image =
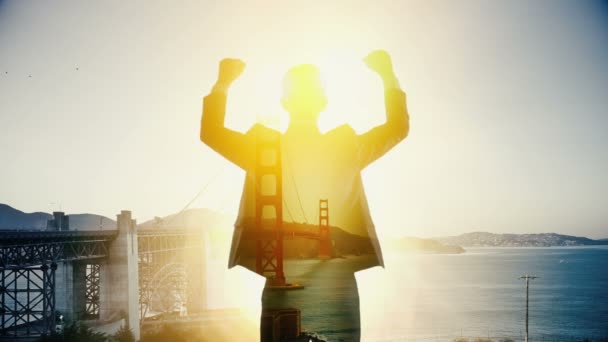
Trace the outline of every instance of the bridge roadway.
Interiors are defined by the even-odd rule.
[[[0,269],[17,269],[66,261],[93,260],[107,257],[109,252],[108,246],[118,235],[118,230],[74,231],[27,231],[5,230],[0,232]],[[138,229],[138,253],[152,253],[173,251],[200,246],[193,237],[200,237],[200,232],[182,229]]]
[[[14,270],[62,262],[93,260],[107,258],[109,254],[109,244],[118,237],[118,230],[64,231],[27,231],[5,230],[0,232],[0,270]],[[193,230],[174,228],[150,228],[137,230],[138,254],[141,255],[168,252],[200,247],[201,232]],[[283,239],[292,239],[296,237],[319,240],[319,233],[312,230],[283,230]],[[264,232],[252,230],[245,232],[244,237],[248,239],[272,239],[277,237],[277,233],[272,231]]]
[[[294,230],[286,230],[288,229],[282,231],[282,235],[283,239],[293,239],[297,237],[315,240],[320,240],[321,238],[317,228],[317,233],[312,230],[304,230],[300,229]],[[253,229],[248,230],[243,230],[243,238],[250,240],[256,240],[260,239],[263,240],[276,239],[279,233],[268,230],[269,231],[260,231]]]
[[[0,235],[0,269],[17,269],[66,261],[86,260],[103,258],[108,255],[108,243],[116,238],[118,231],[64,231],[54,232],[32,231],[20,231],[10,232],[2,231]]]

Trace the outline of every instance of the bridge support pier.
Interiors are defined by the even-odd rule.
[[[207,252],[206,243],[208,239],[207,233],[201,233],[201,248],[193,248],[189,250],[187,261],[188,286],[187,305],[188,314],[199,313],[207,309],[207,285],[206,266]]]
[[[109,255],[106,261],[101,264],[100,309],[100,319],[110,321],[124,318],[128,327],[132,332],[136,340],[140,340],[139,295],[138,250],[138,239],[136,225],[136,221],[132,219],[130,211],[122,211],[117,217],[118,237],[109,244]]]
[[[62,315],[66,321],[73,321],[82,319],[85,313],[85,297],[86,293],[85,276],[86,266],[78,262],[64,261],[57,264],[57,269],[55,273],[56,283],[55,289],[56,309]]]

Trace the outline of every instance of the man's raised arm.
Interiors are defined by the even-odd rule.
[[[363,134],[357,136],[358,141],[360,165],[362,169],[383,155],[407,136],[409,132],[409,116],[407,110],[405,93],[400,88],[399,82],[394,74],[390,57],[386,51],[378,50],[369,54],[364,60],[366,64],[382,78],[384,86],[386,115],[386,123],[375,127]]]
[[[211,148],[235,164],[245,170],[250,166],[250,161],[254,158],[252,146],[247,135],[226,128],[224,122],[225,118],[226,104],[228,90],[233,81],[240,76],[244,69],[245,65],[243,61],[236,59],[223,59],[220,63],[218,79],[210,94],[204,98],[201,122],[200,139]]]

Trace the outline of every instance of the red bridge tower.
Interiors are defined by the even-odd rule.
[[[282,199],[282,169],[280,139],[280,135],[274,134],[268,136],[260,134],[256,146],[256,158],[255,181],[256,194],[255,207],[255,222],[257,239],[256,248],[256,272],[267,278],[267,286],[284,286],[286,282],[283,270],[283,230]]]
[[[329,218],[329,214],[328,199],[320,199],[319,202],[319,258],[324,259],[331,258],[331,244],[330,233]]]

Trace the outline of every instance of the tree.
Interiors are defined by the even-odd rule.
[[[50,335],[41,337],[36,341],[41,342],[79,342],[83,341],[92,342],[108,342],[108,337],[103,333],[98,332],[94,332],[91,328],[81,323],[73,323],[64,327],[63,333],[53,333]]]
[[[111,340],[114,342],[136,342],[135,338],[131,330],[124,325],[112,336]]]

